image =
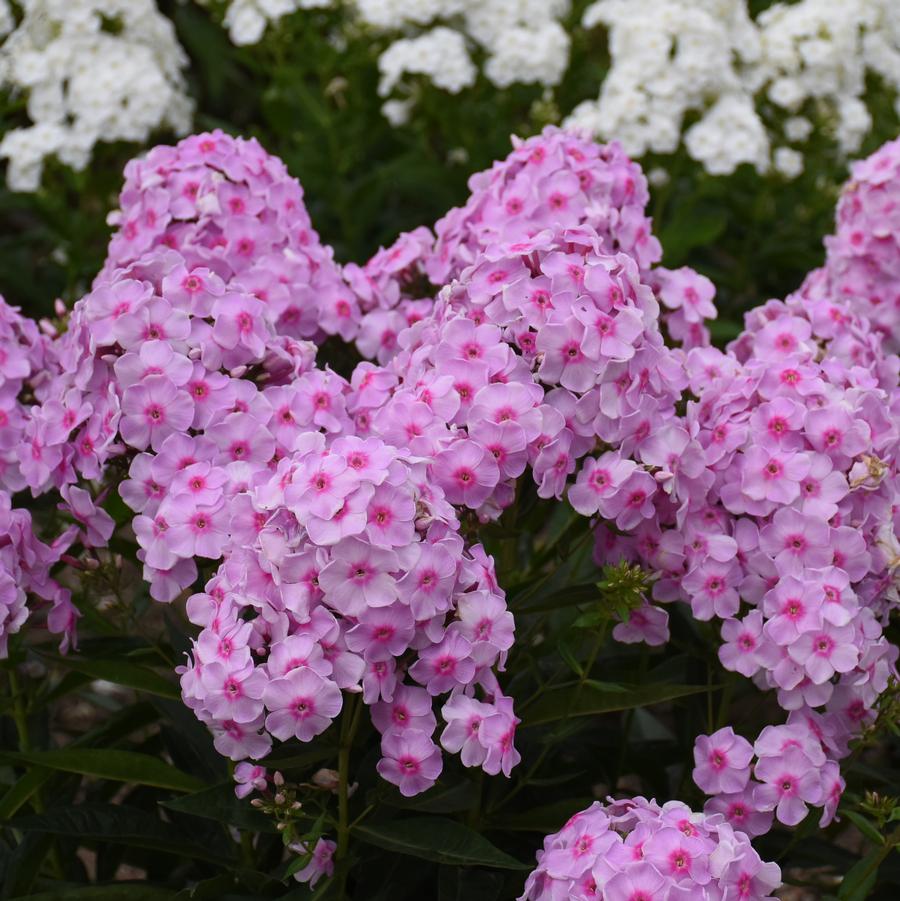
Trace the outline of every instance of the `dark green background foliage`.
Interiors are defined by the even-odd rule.
[[[274,819],[234,798],[227,762],[215,752],[209,735],[182,703],[173,670],[183,658],[192,631],[178,604],[167,607],[151,603],[137,568],[108,560],[74,588],[82,614],[80,650],[62,658],[49,638],[17,636],[1,669],[9,684],[0,703],[0,898],[62,901],[340,898],[341,881],[354,901],[507,901],[517,895],[544,835],[558,830],[570,815],[611,790],[703,805],[690,777],[693,737],[730,723],[749,736],[780,715],[771,699],[719,665],[715,627],[671,610],[672,641],[664,650],[621,645],[609,638],[615,612],[634,602],[641,584],[626,573],[600,574],[591,562],[587,522],[563,505],[540,502],[524,483],[517,503],[493,526],[466,525],[491,551],[517,621],[517,638],[503,682],[524,721],[516,741],[524,759],[511,779],[485,777],[448,756],[437,787],[409,801],[375,775],[379,738],[364,715],[345,749],[353,782],[350,868],[316,894],[290,880]],[[328,39],[339,19],[332,11],[290,16],[256,48],[234,48],[219,24],[194,5],[164,0],[192,62],[188,78],[197,103],[196,126],[255,136],[302,180],[313,223],[341,260],[363,261],[401,231],[432,222],[466,197],[468,176],[508,153],[510,133],[530,134],[598,91],[608,63],[603,32],[575,32],[570,71],[552,99],[527,86],[500,92],[484,81],[455,98],[424,85],[410,126],[395,130],[380,115],[373,37],[353,34],[339,51]],[[811,143],[805,174],[792,183],[745,168],[728,178],[710,178],[684,155],[643,161],[671,172],[669,184],[652,192],[651,211],[670,266],[692,265],[715,280],[720,311],[719,340],[735,335],[743,311],[770,297],[785,296],[823,256],[821,238],[831,230],[835,198],[847,171],[827,138]],[[0,292],[34,316],[49,313],[56,296],[72,302],[87,289],[105,254],[107,211],[115,206],[124,163],[143,148],[101,144],[84,174],[50,164],[38,195],[0,193]],[[757,843],[762,856],[780,862],[787,882],[810,890],[790,898],[895,899],[900,895],[899,810],[888,796],[897,790],[897,697],[886,699],[878,730],[848,760],[843,820],[821,832],[814,813],[794,831],[776,829]],[[290,793],[304,805],[287,830],[296,836],[334,835],[335,798],[309,784],[316,768],[338,766],[341,727],[338,723],[311,745],[289,744],[276,751]],[[876,125],[864,153],[897,132],[890,99],[871,86]],[[0,130],[21,120],[22,101],[5,98]],[[33,510],[38,519],[57,515],[49,503]],[[112,549],[134,558],[128,544]]]

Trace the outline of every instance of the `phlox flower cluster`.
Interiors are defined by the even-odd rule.
[[[541,134],[525,140],[513,138],[513,151],[490,169],[473,175],[469,183],[471,194],[465,205],[451,210],[435,225],[434,234],[424,227],[403,235],[390,247],[379,252],[362,267],[347,265],[343,274],[355,291],[362,314],[357,345],[363,355],[385,363],[397,353],[399,331],[428,314],[435,288],[461,278],[464,271],[484,259],[521,243],[523,247],[539,233],[591,226],[606,254],[623,253],[631,257],[663,303],[663,319],[670,337],[689,346],[708,344],[708,333],[702,321],[716,316],[712,283],[687,267],[672,271],[656,266],[663,253],[645,211],[649,198],[647,182],[639,166],[627,158],[618,144],[603,145],[549,126]]]
[[[120,492],[137,514],[133,527],[153,598],[169,601],[198,577],[195,558],[218,559],[228,542],[229,508],[256,466],[265,466],[290,450],[292,416],[297,430],[327,417],[328,410],[314,406],[318,383],[307,385],[305,402],[276,391],[313,367],[315,347],[291,335],[320,332],[310,298],[324,299],[340,276],[309,224],[298,182],[256,144],[215,133],[191,137],[174,148],[160,148],[130,166],[107,262],[92,291],[74,306],[63,335],[52,342],[31,323],[5,308],[0,448],[0,477],[6,490],[61,491],[63,513],[77,523],[84,546],[103,547],[114,525],[95,499],[119,481],[124,470],[131,468]],[[54,632],[72,629],[74,608],[47,621]],[[316,376],[327,388],[329,375]]]
[[[789,712],[784,749],[799,741],[805,751],[780,755],[774,741],[756,747],[756,756],[774,756],[779,760],[756,767],[757,777],[771,788],[726,787],[703,775],[697,784],[718,796],[706,808],[727,814],[736,827],[754,833],[767,829],[772,809],[780,821],[794,826],[806,813],[805,803],[824,808],[823,823],[833,817],[842,786],[836,762],[847,754],[849,741],[874,719],[874,704],[896,670],[897,649],[882,634],[888,612],[896,603],[898,475],[898,358],[884,352],[881,336],[844,301],[795,296],[783,302],[772,301],[747,315],[747,329],[726,354],[709,348],[692,349],[684,359],[692,393],[699,399],[688,404],[684,423],[671,431],[669,446],[683,447],[678,464],[684,466],[689,448],[700,454],[699,479],[665,477],[662,485],[679,507],[672,522],[663,508],[643,535],[622,539],[600,529],[597,559],[635,558],[661,574],[652,591],[656,601],[687,601],[697,619],[722,618],[722,665],[775,690],[781,707]],[[807,766],[815,770],[802,787],[797,781]],[[749,778],[749,761],[742,752],[743,775]],[[715,754],[726,754],[727,747],[716,745]]]
[[[174,248],[183,256],[189,292],[221,294],[223,289],[256,297],[264,306],[277,333],[298,338],[321,338],[323,333],[338,334],[347,341],[354,336],[359,314],[353,292],[343,283],[330,247],[322,245],[305,209],[301,184],[289,175],[283,161],[267,153],[255,140],[237,139],[218,131],[190,136],[175,146],[159,146],[127,165],[119,209],[110,215],[109,222],[116,226],[101,279],[156,247]],[[192,287],[197,278],[209,280],[213,288]]]
[[[580,103],[565,122],[605,138],[616,137],[631,155],[674,152],[682,141],[688,153],[712,174],[728,174],[744,163],[763,173],[773,168],[783,176],[792,179],[803,171],[803,146],[816,127],[809,117],[813,111],[845,155],[856,151],[873,124],[865,100],[867,75],[877,75],[900,98],[900,34],[892,0],[802,0],[796,3],[777,2],[752,18],[746,0],[644,0],[638,4],[622,0],[600,0],[586,9],[582,23],[588,28],[602,25],[608,30],[611,66],[597,100]],[[690,113],[700,118],[685,130]]]
[[[512,644],[513,626],[488,558],[479,545],[466,549],[453,505],[428,477],[431,460],[378,438],[378,428],[394,434],[389,412],[369,421],[391,376],[363,363],[351,383],[314,365],[315,347],[284,332],[322,334],[316,320],[285,316],[285,303],[308,315],[332,260],[310,230],[299,186],[256,145],[213,134],[189,139],[175,148],[161,148],[130,169],[108,262],[91,293],[76,304],[56,348],[58,371],[45,391],[50,398],[32,408],[22,430],[21,480],[36,493],[58,487],[72,512],[99,530],[101,514],[77,480],[96,481],[128,467],[118,492],[136,514],[132,525],[152,597],[167,602],[196,581],[199,561],[225,559],[204,592],[188,601],[189,616],[202,630],[183,676],[184,699],[213,731],[219,751],[236,759],[265,757],[274,740],[309,740],[323,731],[343,707],[343,692],[360,693],[384,739],[380,772],[408,795],[432,785],[442,766],[431,699],[444,695],[442,744],[472,765],[507,774],[518,758],[512,743],[517,720],[493,673]],[[261,283],[282,258],[296,264],[281,281]]]
[[[49,373],[55,370],[54,348],[48,335],[42,331],[34,321],[22,316],[18,308],[11,307],[0,297],[0,488],[11,493],[21,490],[25,485],[18,463],[19,456],[17,452],[29,411],[29,400],[33,400]]]
[[[693,777],[696,784],[712,797],[705,806],[706,814],[722,814],[733,827],[752,837],[768,831],[775,816],[783,825],[796,826],[805,818],[811,806],[823,808],[819,826],[827,825],[834,817],[845,786],[835,757],[843,754],[831,735],[822,731],[823,719],[792,712],[786,724],[765,726],[753,744],[726,726],[709,736],[701,735],[695,740]]]
[[[241,378],[249,371],[270,391],[311,368],[316,350],[311,344],[276,335],[264,304],[252,295],[226,290],[222,280],[208,269],[189,269],[178,252],[162,248],[104,279],[72,309],[65,333],[55,345],[60,371],[42,386],[41,403],[30,408],[19,448],[20,477],[34,494],[58,488],[69,511],[92,531],[104,530],[106,513],[92,501],[93,486],[107,478],[113,483],[128,472],[118,491],[137,514],[133,528],[152,597],[168,602],[197,578],[196,558],[218,559],[227,541],[228,508],[248,477],[247,467],[268,464],[281,446],[268,426],[277,412],[251,378]]]
[[[415,795],[432,785],[442,769],[442,753],[433,739],[437,728],[432,699],[443,697],[441,745],[491,773],[508,772],[518,759],[512,743],[516,723],[511,700],[502,695],[491,667],[502,664],[513,639],[513,621],[496,581],[492,561],[478,545],[466,549],[454,510],[437,486],[429,484],[424,461],[375,437],[359,438],[335,421],[319,431],[297,429],[293,452],[283,457],[274,470],[260,468],[249,489],[232,506],[232,547],[206,589],[188,599],[188,617],[202,629],[182,678],[183,699],[212,730],[218,751],[236,760],[264,758],[275,740],[309,741],[327,728],[346,702],[343,693],[360,694],[382,736],[382,757],[377,770],[405,795]],[[352,406],[350,385],[345,399]]]
[[[494,253],[470,268],[440,296],[435,314],[416,323],[400,336],[401,350],[392,365],[403,381],[387,407],[402,408],[408,421],[424,391],[448,408],[447,426],[429,427],[422,409],[421,429],[423,446],[436,448],[434,476],[451,499],[477,510],[483,519],[495,517],[513,498],[515,481],[529,464],[541,497],[560,497],[578,462],[600,439],[628,454],[635,444],[647,438],[649,419],[673,417],[681,370],[669,362],[657,324],[658,305],[650,287],[642,283],[635,262],[626,253],[605,254],[600,238],[587,227],[554,233],[547,231]],[[645,500],[621,512],[622,521],[644,517],[657,484],[643,485]],[[640,492],[640,483],[632,481],[622,497]]]
[[[622,0],[601,0],[586,9],[583,23],[588,29],[601,25],[608,29],[611,67],[602,85],[599,100],[582,102],[569,117],[566,123],[603,136],[616,136],[630,155],[674,152],[681,142],[684,119],[689,110],[706,113],[684,136],[688,151],[714,173],[727,173],[743,162],[765,169],[768,161],[768,136],[742,81],[739,69],[757,59],[760,42],[743,0],[702,0],[698,3],[681,0],[656,0],[635,4]]]
[[[36,536],[28,510],[12,508],[9,493],[2,489],[0,493],[0,602],[0,657],[7,656],[9,637],[19,632],[36,607],[46,609],[46,626],[51,631],[63,635],[61,650],[67,650],[74,640],[77,612],[71,601],[70,592],[49,576],[50,568],[57,564],[76,536],[74,528],[68,530],[50,545],[43,544]],[[37,603],[28,604],[28,595],[38,599]]]
[[[188,59],[176,38],[173,24],[160,13],[154,0],[20,0],[21,14],[18,24],[12,20],[6,0],[0,4],[0,90],[27,96],[27,112],[32,124],[8,130],[0,143],[0,158],[8,159],[7,180],[12,190],[33,191],[39,187],[45,158],[52,155],[78,171],[88,165],[94,145],[101,141],[145,142],[153,131],[166,127],[183,134],[191,127],[192,107],[182,74]]]
[[[38,539],[29,511],[13,507],[12,496],[26,485],[19,463],[20,455],[28,456],[31,447],[22,443],[31,403],[54,368],[54,350],[48,336],[40,331],[34,322],[25,318],[0,297],[0,656],[7,656],[9,637],[18,632],[36,608],[46,611],[46,628],[63,636],[62,647],[66,648],[73,642],[77,613],[68,590],[51,578],[50,571],[79,537],[78,520],[47,545]],[[109,537],[111,521],[106,517],[90,533],[95,542]],[[75,506],[83,510],[81,490],[73,488],[69,496]],[[91,539],[83,534],[82,541],[88,547]],[[28,607],[28,595],[34,599]]]
[[[849,180],[838,203],[835,234],[826,238],[827,256],[825,266],[811,273],[799,292],[802,298],[813,302],[822,297],[841,301],[882,336],[885,349],[894,354],[900,352],[900,219],[900,139],[886,144],[864,160],[854,163]]]
[[[825,809],[825,822],[833,815],[840,782],[834,762],[846,755],[849,741],[874,717],[874,704],[896,670],[897,649],[882,634],[888,610],[898,600],[891,576],[896,567],[897,449],[898,392],[880,388],[875,368],[853,362],[881,354],[880,339],[844,307],[836,323],[830,301],[805,306],[796,300],[787,305],[774,301],[748,315],[749,328],[727,355],[707,347],[688,352],[685,364],[695,401],[689,402],[684,422],[668,428],[667,448],[681,448],[673,466],[651,467],[673,507],[661,506],[639,534],[624,539],[599,528],[597,560],[633,559],[660,573],[652,592],[655,601],[683,600],[699,620],[722,619],[721,663],[727,668],[754,679],[761,688],[773,688],[793,730],[828,757],[815,753],[816,782],[803,799]],[[776,805],[768,793],[722,789],[711,809],[728,814],[737,828],[764,831],[764,819],[748,827],[744,818],[775,809],[779,821],[795,825],[802,804]],[[697,478],[682,471],[692,455],[698,455]],[[897,361],[885,358],[882,367],[896,381]],[[835,349],[835,355],[820,359],[822,345]],[[642,623],[636,623],[631,640],[640,635]]]
[[[762,861],[745,834],[732,828],[721,814],[696,814],[681,802],[674,801],[661,805],[638,796],[632,799],[598,802],[573,816],[559,832],[545,838],[542,850],[537,853],[537,868],[529,875],[521,901],[547,901],[603,899],[607,901],[703,901],[737,898],[753,901],[774,901],[773,891],[780,885],[781,875],[778,865]]]

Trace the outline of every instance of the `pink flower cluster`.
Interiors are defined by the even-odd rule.
[[[346,265],[343,274],[356,293],[362,313],[357,345],[363,355],[384,364],[398,352],[398,336],[404,328],[428,315],[435,289],[466,277],[464,273],[487,260],[500,263],[496,254],[524,256],[527,248],[541,249],[541,237],[557,237],[585,226],[594,232],[594,249],[608,256],[625,255],[631,259],[631,268],[656,288],[667,311],[665,318],[671,338],[690,346],[708,344],[708,335],[702,320],[716,317],[713,283],[686,267],[678,270],[651,269],[663,255],[645,211],[650,194],[640,166],[629,159],[617,144],[604,145],[554,127],[547,127],[540,135],[524,140],[513,137],[514,150],[490,169],[473,175],[469,183],[471,194],[465,206],[450,210],[435,226],[436,236],[424,226],[403,235],[390,247],[379,252],[364,266]]]
[[[379,772],[408,796],[431,786],[442,769],[441,751],[431,738],[437,727],[431,701],[445,695],[443,746],[452,751],[464,750],[463,763],[482,766],[489,772],[508,771],[518,758],[511,743],[517,721],[508,698],[502,696],[492,668],[501,665],[513,640],[513,622],[495,578],[493,564],[478,545],[466,550],[454,511],[437,487],[428,484],[424,462],[373,437],[364,438],[307,431],[273,471],[262,471],[232,508],[232,548],[204,591],[188,599],[188,617],[202,629],[182,678],[183,699],[212,730],[218,751],[236,760],[265,757],[275,740],[309,741],[328,727],[344,705],[342,691],[361,694],[383,739]]]
[[[50,576],[50,572],[80,536],[83,544],[89,547],[91,542],[78,528],[79,513],[86,513],[85,495],[74,486],[63,500],[71,503],[76,524],[65,529],[48,546],[37,538],[29,511],[12,507],[12,494],[27,486],[26,472],[41,465],[41,441],[34,431],[28,431],[31,406],[39,398],[52,396],[52,382],[49,376],[55,369],[54,347],[48,336],[41,332],[33,321],[24,318],[0,297],[0,657],[7,654],[9,637],[19,631],[29,616],[28,594],[38,599],[32,606],[46,610],[46,626],[50,631],[63,634],[63,649],[74,641],[77,611],[71,601],[71,593]],[[47,425],[48,430],[63,431],[66,416],[71,414],[59,398],[51,400],[54,417]],[[108,537],[109,517],[99,524],[99,531]],[[94,534],[95,543],[104,539]]]
[[[151,250],[168,246],[182,254],[185,271],[179,274],[187,292],[204,290],[192,287],[198,278],[227,286],[229,292],[253,296],[266,305],[275,332],[297,338],[317,338],[329,333],[350,341],[355,336],[360,314],[354,294],[343,281],[330,247],[322,245],[310,221],[299,182],[289,175],[283,162],[265,151],[255,139],[234,138],[219,131],[191,136],[172,146],[159,146],[127,165],[119,209],[108,218],[117,229],[110,242],[106,264],[98,281],[106,281],[114,270],[127,267]]]
[[[122,203],[127,221],[152,224],[129,252],[133,229],[124,227],[112,241],[110,261],[91,293],[76,304],[55,350],[57,371],[15,436],[33,449],[20,477],[36,494],[55,486],[96,547],[105,544],[113,524],[78,481],[118,480],[124,461],[128,474],[117,490],[136,514],[132,525],[153,597],[168,602],[196,581],[199,561],[225,559],[202,593],[189,600],[189,616],[203,629],[183,678],[185,700],[212,729],[221,752],[235,758],[265,756],[274,739],[308,741],[327,727],[343,706],[342,691],[361,692],[385,738],[381,773],[410,795],[430,786],[442,767],[431,698],[445,696],[445,747],[463,751],[467,764],[508,773],[518,758],[512,743],[517,720],[493,673],[512,644],[513,626],[488,558],[479,546],[466,549],[453,505],[428,475],[433,461],[404,441],[388,445],[377,433],[398,434],[388,413],[369,423],[396,379],[364,363],[349,382],[314,365],[315,346],[285,334],[284,305],[270,292],[250,291],[255,266],[273,272],[276,257],[300,252],[282,241],[308,225],[299,186],[253,144],[214,135],[190,139],[132,166]],[[254,210],[254,246],[228,242],[230,223]],[[283,297],[304,299],[298,284],[318,269],[308,267],[281,282]]]
[[[884,145],[869,157],[853,164],[851,178],[842,192],[837,211],[837,229],[835,235],[826,239],[827,259],[824,268],[811,275],[811,279],[825,281],[824,290],[833,298],[846,300],[853,311],[871,323],[872,329],[883,336],[885,347],[890,352],[900,352],[900,138]]]
[[[590,901],[601,898],[607,901],[712,901],[734,898],[744,901],[774,901],[773,891],[780,885],[780,868],[775,864],[762,861],[745,834],[734,830],[720,814],[696,814],[677,800],[661,805],[639,797],[605,803],[598,802],[572,817],[558,833],[547,837],[537,855],[538,867],[529,875],[521,901]]]
[[[781,823],[792,826],[799,824],[806,816],[810,805],[824,808],[819,824],[824,826],[834,818],[845,785],[835,758],[841,753],[832,736],[822,731],[825,718],[791,713],[786,724],[766,726],[752,745],[728,726],[709,736],[698,736],[694,749],[694,781],[706,793],[714,796],[706,803],[705,812],[709,814],[723,814],[733,827],[752,837],[767,832],[771,826],[774,814]]]
[[[400,349],[388,368],[398,384],[377,417],[391,417],[390,439],[434,459],[433,476],[452,502],[475,509],[483,520],[495,517],[513,500],[515,482],[530,465],[541,498],[561,497],[579,459],[603,440],[624,457],[648,439],[654,422],[671,420],[684,377],[681,368],[665,349],[658,325],[658,304],[630,256],[604,254],[600,238],[588,226],[554,233],[549,229],[509,247],[494,246],[440,295],[433,314],[412,325],[399,338]],[[657,485],[631,481],[621,493],[620,509],[612,516],[634,525],[653,510],[649,500]],[[579,505],[584,513],[593,501],[587,495]],[[642,487],[646,498],[640,503],[635,500]]]
[[[68,529],[49,546],[41,542],[35,535],[30,514],[25,510],[12,508],[9,495],[4,491],[0,491],[0,658],[7,655],[9,637],[19,631],[33,610],[27,606],[27,595],[31,594],[39,599],[37,606],[47,608],[46,626],[51,632],[63,634],[62,650],[66,650],[75,638],[75,625],[78,614],[72,602],[69,590],[61,586],[49,575],[51,568],[58,562],[75,538],[75,528]]]
[[[897,650],[882,633],[889,609],[898,601],[893,578],[897,560],[898,470],[900,391],[886,388],[898,363],[881,349],[881,339],[844,305],[826,300],[802,304],[796,298],[785,304],[774,301],[748,315],[748,329],[726,355],[711,348],[693,348],[684,359],[692,395],[683,420],[659,432],[672,453],[671,465],[638,452],[640,474],[651,474],[661,487],[653,516],[631,536],[616,535],[599,526],[597,561],[636,560],[660,575],[651,592],[656,602],[684,601],[699,620],[723,619],[720,659],[725,668],[753,678],[759,687],[775,689],[779,705],[790,714],[785,728],[802,737],[804,753],[763,752],[784,766],[782,788],[791,803],[774,800],[770,790],[726,787],[702,776],[697,784],[717,796],[707,809],[727,814],[735,826],[754,833],[766,829],[773,809],[779,821],[794,826],[807,803],[824,807],[823,823],[833,817],[842,786],[836,762],[848,753],[848,744],[874,716],[875,702],[896,670]],[[652,608],[635,611],[623,637],[660,643],[660,627],[649,613]],[[774,786],[772,766],[757,760],[757,778]],[[795,785],[805,766],[816,767],[801,790]],[[835,307],[845,316],[846,331],[835,330]],[[577,484],[569,493],[578,505]]]

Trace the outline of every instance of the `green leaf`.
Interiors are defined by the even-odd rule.
[[[35,767],[30,769],[7,790],[0,801],[0,821],[8,820],[51,778],[53,771],[45,768]]]
[[[560,639],[557,645],[557,650],[560,656],[576,675],[580,677],[584,674],[581,664],[566,641]]]
[[[281,757],[266,758],[264,762],[267,769],[289,770],[294,769],[304,769],[315,763],[337,756],[338,750],[337,746],[324,741],[321,746],[303,753]]]
[[[108,659],[90,659],[44,655],[52,659],[54,663],[64,666],[73,671],[92,678],[106,681],[139,691],[145,692],[174,700],[180,700],[181,695],[177,684],[155,671],[125,659],[112,660]]]
[[[529,809],[524,812],[501,818],[491,820],[491,826],[498,829],[514,831],[530,831],[539,833],[543,835],[556,831],[573,815],[589,806],[595,798],[590,797],[577,797],[557,801]]]
[[[598,688],[587,682],[573,697],[573,689],[569,687],[550,689],[522,711],[523,727],[533,726],[557,721],[569,717],[603,714],[647,706],[697,694],[705,693],[709,689],[707,685],[699,686],[670,684],[618,685],[614,690]]]
[[[728,223],[728,214],[721,208],[696,209],[693,204],[689,204],[689,215],[687,210],[675,220],[660,230],[659,237],[664,249],[664,263],[670,267],[678,267],[684,263],[690,250],[696,247],[711,244],[722,234]]]
[[[538,602],[518,610],[515,598],[510,602],[510,606],[517,615],[545,612],[551,612],[568,607],[583,604],[600,601],[602,597],[601,593],[595,582],[567,587],[553,591]]]
[[[623,694],[629,692],[633,686],[630,686],[619,683],[614,683],[591,679],[586,679],[585,684],[592,687],[598,691],[613,694]]]
[[[205,861],[225,866],[230,862],[228,856],[215,853],[194,842],[170,824],[142,810],[124,805],[79,804],[71,807],[56,807],[43,814],[20,817],[11,822],[11,826],[24,832],[69,836],[84,841],[96,841],[123,844]]]
[[[5,862],[3,881],[2,898],[18,898],[30,891],[33,884],[37,878],[46,857],[52,846],[52,836],[40,834],[25,834],[13,852]]]
[[[438,879],[438,901],[496,901],[509,896],[504,894],[504,887],[507,877],[501,873],[479,869],[440,867]]]
[[[66,749],[21,753],[0,751],[0,758],[21,765],[34,766],[116,781],[139,784],[185,792],[197,791],[205,787],[202,781],[177,769],[161,760],[150,755],[132,751],[105,749]]]
[[[207,785],[219,783],[229,776],[225,758],[215,750],[212,736],[206,726],[197,719],[193,712],[180,701],[154,697],[150,702],[172,727],[163,731],[164,738],[169,733],[175,734],[183,752],[182,757],[192,756],[198,762]],[[189,768],[182,765],[183,770]]]
[[[224,897],[231,896],[234,890],[239,887],[239,881],[234,873],[225,873],[201,881],[191,887],[182,889],[175,897],[174,901],[219,901]]]
[[[404,798],[395,791],[387,790],[386,797],[379,799],[388,805],[404,809],[415,810],[424,813],[432,813],[436,814],[455,813],[470,809],[477,798],[478,793],[476,785],[472,781],[465,780],[453,785],[447,786],[439,784],[420,795],[410,798]]]
[[[175,897],[174,891],[134,882],[117,882],[109,885],[85,886],[68,886],[22,897],[17,901],[121,901],[126,898],[130,901],[166,901]]]
[[[524,870],[530,869],[530,865],[524,864],[497,848],[481,835],[460,823],[442,817],[415,817],[407,820],[366,824],[355,827],[352,833],[362,841],[388,851],[454,866],[484,866],[490,868]]]
[[[880,846],[884,844],[884,838],[873,823],[858,813],[853,811],[844,810],[841,814],[849,820],[874,844]]]
[[[148,705],[137,703],[124,708],[104,721],[96,728],[80,736],[71,743],[69,750],[94,743],[112,745],[131,732],[145,727],[155,720],[155,711]],[[53,777],[55,770],[42,767],[32,766],[0,799],[0,822],[10,818]]]
[[[160,802],[161,806],[181,813],[213,820],[220,823],[256,832],[277,832],[274,823],[265,815],[251,806],[248,801],[239,799],[235,796],[233,783],[228,783],[169,800]]]
[[[875,849],[851,868],[843,878],[837,896],[840,901],[864,901],[868,896],[877,879],[879,866],[883,857],[883,849]]]

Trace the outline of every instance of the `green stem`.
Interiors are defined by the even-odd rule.
[[[9,671],[10,692],[13,702],[13,717],[16,728],[20,750],[27,753],[31,749],[26,710],[23,700],[23,695],[17,674],[13,667]]]
[[[26,705],[24,701],[24,693],[16,671],[12,667],[9,671],[10,694],[13,702],[13,716],[18,738],[18,743],[20,751],[27,753],[32,750],[28,726]],[[31,798],[31,804],[37,814],[43,813],[45,809],[41,791],[37,790]]]
[[[346,885],[349,868],[347,858],[349,846],[350,823],[349,816],[349,779],[350,757],[353,742],[359,722],[361,707],[355,695],[349,695],[342,717],[338,757],[339,782],[338,787],[338,819],[336,859],[340,868],[338,898],[343,899],[346,895]]]
[[[615,789],[626,763],[631,730],[633,725],[635,708],[630,708],[626,711],[623,723],[619,755],[613,785]],[[642,684],[646,675],[649,659],[649,647],[644,643],[641,648],[637,684]]]
[[[884,844],[881,848],[876,856],[871,860],[863,874],[857,881],[856,885],[864,885],[870,876],[877,870],[892,851],[900,846],[900,827],[884,839]]]
[[[24,693],[14,668],[8,670],[10,689],[13,705],[13,717],[17,733],[20,751],[27,753],[32,749],[27,719],[27,710],[24,701]],[[55,878],[63,879],[63,870],[55,841],[50,845],[48,853],[50,868]],[[36,814],[42,814],[45,810],[42,794],[42,790],[38,788],[33,795],[30,802]]]

